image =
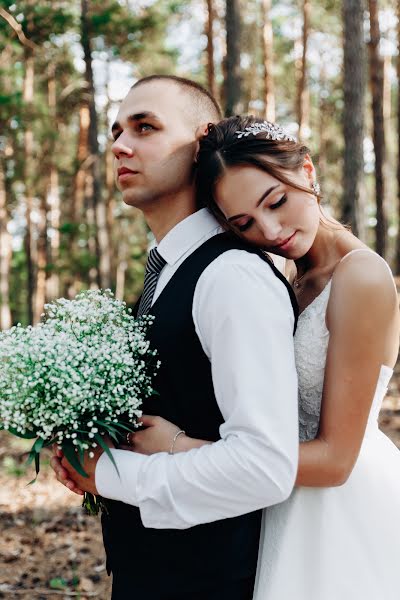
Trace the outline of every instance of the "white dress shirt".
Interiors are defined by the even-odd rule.
[[[102,496],[139,507],[143,523],[146,527],[184,529],[200,524],[244,514],[285,500],[291,493],[297,472],[298,444],[297,378],[294,358],[293,337],[294,316],[288,293],[284,285],[258,256],[241,250],[229,250],[218,257],[201,274],[194,293],[192,312],[196,331],[204,351],[211,363],[215,397],[224,419],[220,429],[221,440],[189,451],[169,455],[166,451],[149,456],[117,449],[111,451],[118,466],[120,477],[105,452],[98,460],[95,476],[98,492]],[[153,303],[182,262],[205,241],[222,230],[207,209],[202,209],[175,226],[158,245],[158,250],[167,263],[161,273],[157,285]]]

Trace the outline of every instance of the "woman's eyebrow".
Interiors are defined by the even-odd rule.
[[[279,187],[279,183],[278,185],[272,186],[265,191],[259,199],[256,204],[257,208],[267,197],[273,191],[278,187]],[[245,216],[244,212],[241,214],[235,215],[231,217],[226,221],[230,222],[240,217],[241,217]]]

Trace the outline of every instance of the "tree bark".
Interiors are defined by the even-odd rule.
[[[358,218],[360,207],[360,192],[364,170],[363,145],[364,134],[365,94],[365,49],[363,32],[364,0],[342,0],[342,13],[344,36],[343,42],[344,50],[344,100],[343,123],[344,150],[342,212],[341,217],[344,222],[350,225],[355,235],[359,234]]]
[[[36,284],[36,289],[34,307],[34,314],[33,323],[36,324],[40,321],[40,317],[43,311],[46,300],[46,284],[47,262],[47,210],[46,197],[44,191],[43,191],[40,198],[40,205],[39,212],[40,218],[38,228],[37,257]]]
[[[385,188],[384,177],[385,149],[385,138],[383,108],[383,62],[379,52],[380,35],[377,0],[369,0],[370,28],[369,57],[370,55],[370,80],[372,99],[373,125],[373,139],[375,155],[375,182],[376,204],[376,250],[381,256],[385,257],[386,243],[386,219],[384,207]]]
[[[398,18],[397,25],[398,46],[397,61],[397,137],[397,199],[398,221],[398,228],[396,250],[396,274],[400,274],[400,4],[398,4],[397,13]]]
[[[47,291],[46,295],[49,301],[58,298],[60,294],[60,287],[59,274],[57,268],[59,258],[60,246],[60,200],[58,171],[54,157],[55,149],[55,145],[53,142],[50,153],[50,170],[48,183],[47,196],[48,219],[51,232],[50,242],[48,248],[48,261],[51,265],[51,270],[47,282]],[[49,111],[54,128],[57,128],[57,110],[56,85],[54,65],[50,64],[49,69],[48,96]]]
[[[213,97],[217,99],[217,91],[215,77],[214,52],[214,39],[213,35],[214,25],[214,4],[213,0],[207,0],[207,9],[206,28],[207,45],[206,49],[207,59],[207,79],[208,89],[213,96]]]
[[[310,0],[303,0],[303,22],[302,45],[302,57],[299,65],[298,74],[297,99],[297,117],[299,128],[299,132],[298,136],[300,140],[303,138],[309,123],[309,95],[307,85],[307,56],[309,32],[309,28],[311,8],[311,4]]]
[[[35,285],[34,280],[35,276],[34,261],[34,256],[31,213],[32,213],[33,197],[34,162],[33,155],[33,133],[31,124],[31,120],[33,103],[34,81],[34,56],[32,50],[28,47],[24,47],[24,56],[25,72],[23,86],[23,98],[25,110],[24,143],[24,169],[25,191],[25,207],[26,229],[24,241],[27,269],[28,315],[28,320],[31,325],[34,321],[34,303]]]
[[[12,241],[11,236],[7,229],[9,218],[7,207],[7,200],[5,182],[4,166],[2,157],[0,157],[0,330],[10,329],[12,323],[12,319],[10,305],[10,274],[12,254]]]
[[[273,32],[270,14],[272,4],[272,0],[263,0],[262,5],[263,46],[264,64],[264,94],[265,116],[266,120],[273,122],[275,121],[275,97],[273,71]]]
[[[98,274],[97,279],[99,287],[108,289],[111,285],[111,272],[109,256],[109,242],[107,229],[106,208],[101,190],[98,136],[98,123],[95,103],[95,99],[92,64],[92,59],[90,39],[90,31],[88,15],[88,4],[87,0],[81,0],[81,41],[84,53],[85,69],[85,77],[87,84],[87,92],[89,100],[89,113],[90,117],[89,128],[89,146],[92,162],[91,161],[92,183],[92,203],[94,216],[96,227],[96,236],[95,234],[97,264]]]
[[[240,56],[240,4],[239,0],[228,0],[226,3],[226,33],[225,82],[225,91],[224,95],[225,101],[225,113],[227,117],[241,112],[240,102],[241,98]]]

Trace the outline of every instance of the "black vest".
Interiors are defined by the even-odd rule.
[[[259,538],[261,511],[181,530],[171,529],[150,529],[143,526],[138,508],[119,502],[107,500],[109,515],[103,515],[103,533],[109,568],[113,571],[123,571],[132,573],[132,585],[134,590],[136,577],[148,579],[152,588],[159,585],[166,598],[175,588],[182,592],[194,590],[206,592],[211,586],[226,581],[232,581],[253,576],[256,570]],[[283,276],[263,253],[224,233],[213,237],[192,253],[182,264],[168,283],[150,310],[156,318],[147,335],[152,347],[157,349],[161,365],[153,385],[159,395],[146,401],[142,407],[145,414],[159,415],[179,426],[191,437],[215,441],[219,439],[219,429],[223,419],[214,395],[210,363],[202,348],[194,327],[192,316],[193,296],[198,279],[207,266],[223,252],[233,249],[242,249],[259,255],[288,289],[297,321],[297,304],[293,292]]]

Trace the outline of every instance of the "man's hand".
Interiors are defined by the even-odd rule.
[[[56,474],[57,480],[73,492],[77,494],[82,495],[86,492],[96,495],[98,494],[95,483],[95,471],[98,460],[104,451],[99,446],[91,451],[95,454],[91,459],[87,451],[84,456],[83,469],[89,477],[84,477],[77,472],[68,461],[57,445],[53,446],[53,456],[51,460],[51,465]],[[113,445],[106,440],[111,448]]]

